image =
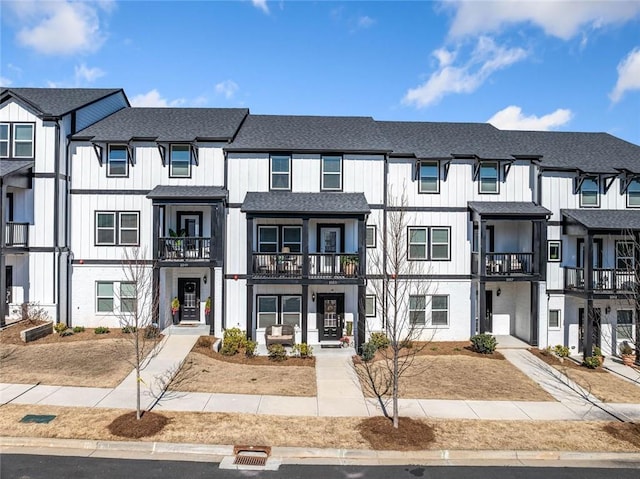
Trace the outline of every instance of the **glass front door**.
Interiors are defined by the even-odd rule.
[[[326,295],[318,294],[318,305],[319,309],[318,314],[319,318],[320,340],[337,340],[342,337],[344,318],[344,295]]]
[[[199,278],[180,278],[178,281],[178,298],[181,304],[180,313],[180,317],[181,321],[199,321],[200,282]]]

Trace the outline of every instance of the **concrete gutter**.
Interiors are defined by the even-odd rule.
[[[374,451],[370,450],[302,448],[293,447],[273,447],[271,457],[283,464],[322,465],[442,465],[572,467],[640,468],[640,453],[586,452],[557,451],[475,450]],[[3,454],[26,454],[95,457],[108,457],[134,459],[177,460],[199,462],[221,462],[226,457],[233,456],[233,445],[208,445],[181,443],[112,441],[92,440],[18,437],[1,437],[0,444]]]

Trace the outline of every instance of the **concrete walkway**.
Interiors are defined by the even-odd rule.
[[[357,378],[351,366],[351,356],[355,353],[353,349],[315,349],[317,397],[297,397],[208,393],[166,392],[156,404],[156,399],[168,377],[167,372],[175,372],[202,333],[199,329],[183,329],[173,328],[166,333],[161,350],[143,373],[143,408],[158,410],[243,413],[295,416],[362,417],[382,414],[376,401],[364,397]],[[403,399],[399,401],[400,415],[412,417],[513,420],[613,420],[614,416],[621,419],[640,421],[640,398],[638,404],[603,404],[583,389],[573,383],[565,376],[523,349],[500,349],[508,360],[553,396],[558,402],[441,400]],[[135,408],[135,373],[133,372],[116,388],[92,388],[0,383],[0,404],[35,404],[78,407]]]

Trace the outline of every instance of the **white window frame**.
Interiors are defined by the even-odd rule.
[[[95,305],[95,309],[96,313],[101,314],[114,314],[116,305],[115,292],[115,281],[95,281],[95,298],[96,300]],[[99,296],[99,284],[110,284],[111,286],[112,292],[111,296]],[[99,304],[101,299],[110,299],[112,303],[111,310],[100,310]]]
[[[129,212],[123,211],[118,213],[118,244],[123,245],[131,246],[135,246],[139,244],[140,225],[139,216],[139,212]],[[124,242],[122,239],[122,231],[133,231],[135,230],[136,234],[136,241],[132,243],[133,242]],[[136,226],[135,228],[123,226],[122,221],[123,216],[136,216]]]
[[[550,330],[560,330],[562,327],[562,323],[561,310],[557,309],[550,309],[548,313],[548,326]],[[557,313],[557,325],[552,325],[551,319],[552,315],[552,313]]]
[[[633,309],[618,309],[616,313],[616,324],[615,328],[616,334],[616,341],[627,341],[634,342],[634,323],[636,319]],[[630,334],[620,334],[622,327],[619,323],[619,318],[621,312],[629,313],[631,319],[631,323],[623,323],[625,332]]]
[[[321,159],[321,190],[326,191],[341,191],[343,187],[342,184],[343,178],[342,174],[343,170],[343,160],[342,156],[334,155],[323,155]],[[325,160],[338,160],[339,164],[339,172],[325,171]],[[328,187],[325,182],[326,176],[338,176],[338,187]]]
[[[269,182],[271,190],[282,191],[287,191],[291,190],[292,159],[290,155],[271,155],[269,165]],[[273,170],[273,163],[274,159],[287,159],[288,168],[286,172],[279,171],[275,172]],[[273,182],[274,175],[282,176],[286,175],[287,179],[287,187],[274,187],[274,180]]]
[[[111,211],[95,211],[95,246],[113,246],[117,245],[118,238],[117,237],[118,220],[117,216],[117,212]],[[113,242],[99,242],[99,230],[112,230],[113,234]],[[99,226],[98,218],[102,215],[106,216],[111,214],[113,221],[113,226],[109,227]]]
[[[35,126],[30,123],[14,123],[13,126],[13,158],[33,158],[35,155],[35,143],[34,139],[35,131]],[[16,129],[19,127],[23,127],[25,126],[30,127],[31,133],[29,140],[17,140]],[[31,154],[27,155],[19,156],[16,152],[16,147],[18,143],[30,143],[31,147]]]
[[[95,246],[138,246],[140,238],[140,211],[95,211],[94,220],[94,228]],[[122,217],[126,215],[136,215],[136,243],[124,242],[122,240],[122,231],[133,231],[134,228],[122,226]],[[99,227],[98,217],[101,215],[111,215],[113,218],[113,227]],[[113,242],[99,242],[99,230],[113,230]]]
[[[169,165],[169,174],[170,178],[191,178],[192,167],[192,152],[191,145],[187,144],[170,144]],[[187,164],[188,168],[188,174],[174,174],[174,162],[173,153],[175,149],[179,149],[183,152],[185,147],[188,153],[188,160]],[[176,160],[175,163],[184,163],[184,160]]]
[[[579,196],[579,201],[580,207],[589,208],[600,208],[600,183],[598,177],[585,177],[580,187]],[[584,199],[585,195],[584,194],[588,192],[592,193],[595,191],[596,204],[585,203]],[[596,185],[592,188],[585,188],[587,185]]]
[[[407,239],[408,245],[407,252],[408,260],[417,261],[421,261],[428,260],[429,250],[429,227],[413,226],[409,226],[407,233]],[[414,230],[424,230],[425,236],[424,242],[412,242],[411,233]],[[418,257],[412,256],[411,250],[411,246],[424,246],[424,257]]]
[[[108,145],[107,160],[107,177],[128,177],[129,171],[129,154],[127,145],[118,144]],[[119,159],[114,161],[111,157],[111,152],[116,149],[119,151],[124,151],[125,155],[124,162],[124,173],[112,173],[112,164],[114,163],[118,164],[123,161]]]
[[[430,257],[429,259],[432,261],[451,261],[451,229],[448,227],[430,227],[429,236],[429,241],[430,245],[429,249]],[[438,230],[446,231],[447,235],[447,243],[435,242],[433,231]],[[444,257],[435,257],[433,250],[435,246],[441,246],[446,244],[447,248],[447,256],[443,258]]]
[[[479,194],[499,194],[500,190],[499,186],[500,180],[500,175],[499,162],[489,161],[482,161],[479,166],[478,178],[479,184]],[[491,180],[493,185],[495,185],[495,189],[489,190],[485,190],[484,185],[483,179]],[[490,170],[488,169],[495,170],[495,178],[493,175],[489,177],[485,178],[483,175],[483,169],[485,173]]]
[[[619,240],[615,242],[615,266],[616,270],[625,271],[635,271],[635,260],[634,251],[637,246],[632,240]],[[626,244],[625,249],[628,253],[630,249],[631,256],[626,256],[620,255],[619,245],[623,245],[621,244]],[[619,261],[621,260],[631,264],[630,268],[625,269],[619,268]]]
[[[640,208],[640,179],[633,179],[629,184],[626,195],[627,199],[627,207],[632,208]]]
[[[275,315],[275,323],[272,324],[277,324],[279,319],[278,314],[278,303],[279,303],[277,295],[261,295],[256,297],[256,313],[257,327],[261,329],[267,326],[262,325],[261,316],[266,315]],[[275,311],[261,311],[261,300],[271,299],[275,300]]]
[[[0,123],[0,131],[6,130],[6,138],[2,138],[0,135],[0,144],[4,144],[6,148],[6,154],[2,155],[0,152],[0,158],[9,158],[11,153],[10,140],[11,128],[9,123]]]
[[[120,312],[126,314],[136,314],[137,310],[138,303],[136,283],[129,281],[123,281],[119,283],[119,302]],[[123,286],[127,285],[132,285],[132,295],[125,295],[123,291]],[[133,301],[132,308],[125,309],[123,305],[131,301]]]
[[[425,194],[436,194],[440,193],[440,162],[436,160],[437,161],[428,161],[420,161],[418,165],[418,192]],[[434,177],[435,181],[435,189],[423,188],[423,179],[429,179]],[[431,175],[423,175],[423,167],[436,167],[436,172],[435,177]]]
[[[439,328],[445,328],[449,327],[450,320],[449,322],[450,312],[449,314],[450,306],[449,295],[431,295],[431,301],[429,301],[431,308],[431,321],[428,327]],[[436,324],[434,321],[434,312],[444,312],[446,316],[445,324]],[[435,308],[434,306],[436,301],[435,298],[445,298],[446,302],[446,308]]]
[[[279,320],[279,324],[287,324],[296,327],[300,327],[302,318],[302,295],[284,295],[280,297],[279,308],[279,313],[277,316]],[[293,298],[297,299],[299,306],[299,312],[285,312],[284,309],[285,300]],[[297,320],[295,324],[289,322],[285,322],[285,315],[297,315]]]
[[[376,317],[377,313],[377,299],[376,295],[366,295],[365,298],[365,316],[368,317]],[[370,309],[369,305],[371,301],[371,307]]]
[[[409,298],[408,308],[409,314],[409,324],[414,327],[426,327],[427,319],[427,299],[425,295],[410,295]],[[416,307],[412,307],[412,298],[417,298],[417,300],[424,301],[424,306],[421,308]],[[414,314],[419,314],[423,316],[423,320],[418,322],[414,320]]]
[[[279,229],[277,225],[258,225],[257,239],[258,253],[272,254],[276,254],[279,250]],[[276,233],[276,237],[275,242],[265,242],[261,241],[261,237],[260,232],[264,229],[275,229]],[[262,244],[275,245],[274,251],[263,251]]]
[[[366,233],[365,240],[366,248],[376,248],[377,246],[377,229],[376,225],[367,225],[366,228]],[[369,240],[369,234],[371,231],[371,243]]]

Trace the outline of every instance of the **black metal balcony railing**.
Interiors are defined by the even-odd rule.
[[[358,277],[358,258],[357,254],[323,253],[309,253],[306,259],[308,267],[308,278],[353,278]],[[258,277],[303,278],[303,267],[305,260],[305,255],[297,253],[253,253],[253,274]]]
[[[521,252],[517,253],[484,253],[485,261],[486,276],[504,276],[527,275],[532,275],[537,272],[533,261],[533,253],[529,252]],[[479,253],[473,251],[472,256],[472,274],[479,274],[479,268],[478,257]]]
[[[5,230],[5,242],[6,246],[15,247],[28,247],[28,228],[29,224],[27,223],[7,222]]]
[[[593,268],[591,276],[591,280],[588,285],[585,281],[585,273],[584,268],[565,267],[565,289],[572,290],[614,292],[619,292],[628,293],[633,291],[638,288],[638,273],[632,270],[628,270],[604,268]]]
[[[206,260],[210,259],[211,251],[211,238],[191,237],[159,237],[159,244],[158,259],[163,260]]]

